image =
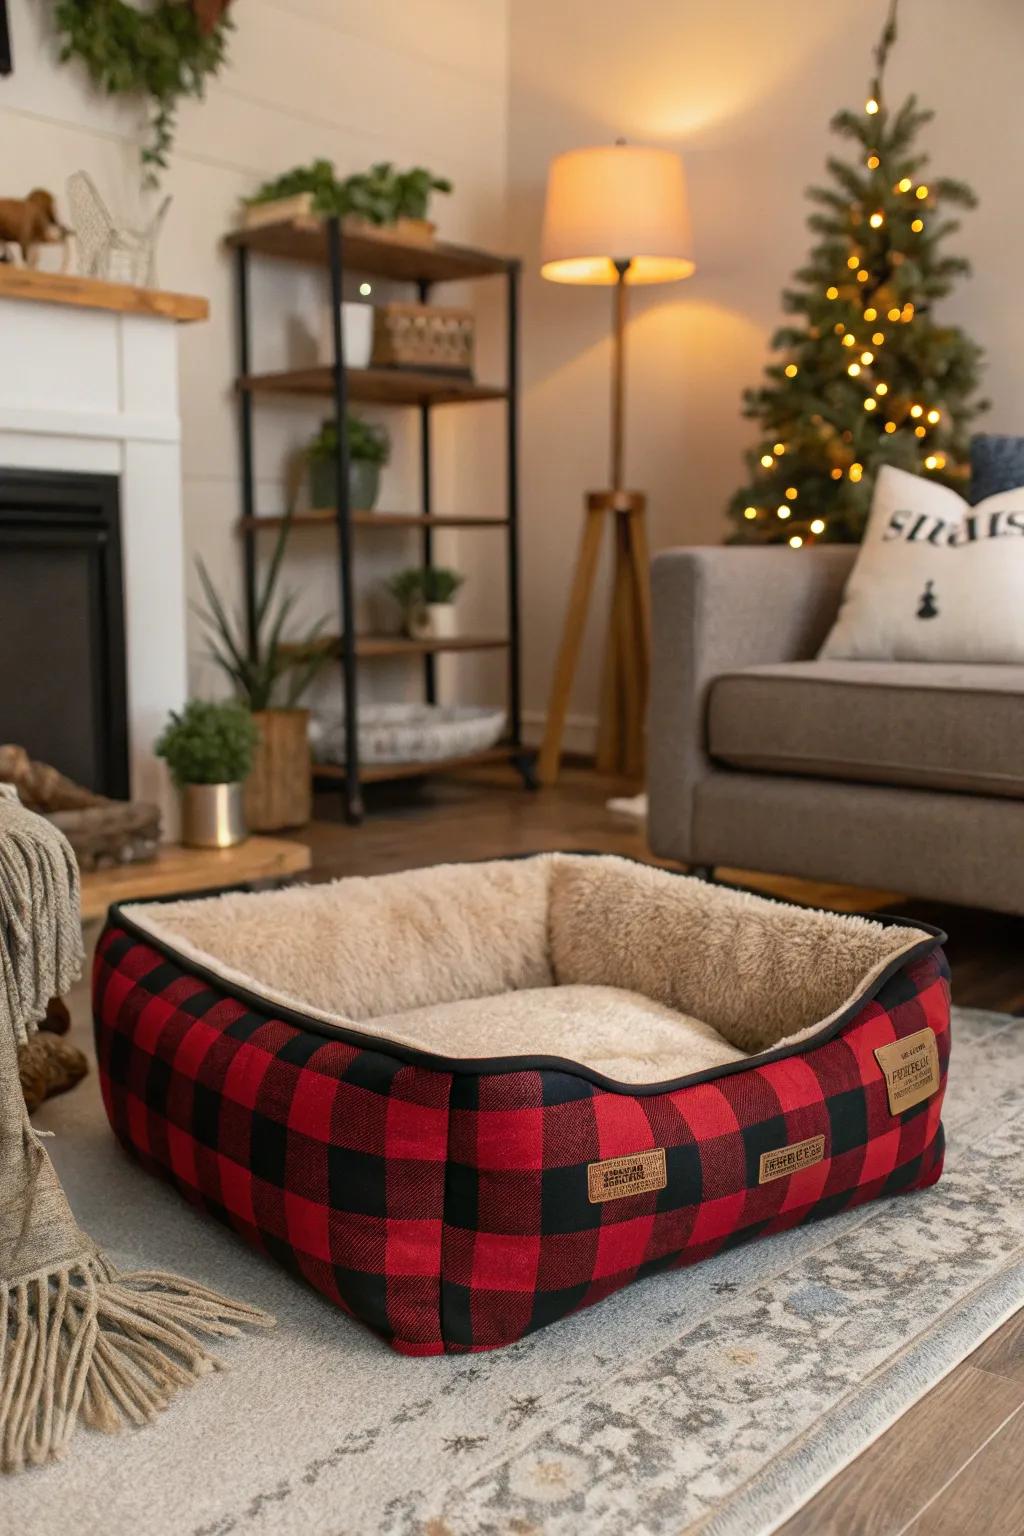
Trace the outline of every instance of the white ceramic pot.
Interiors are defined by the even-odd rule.
[[[455,607],[453,603],[435,603],[426,605],[426,632],[431,638],[440,640],[453,638],[457,632]]]
[[[350,368],[365,368],[369,366],[372,352],[374,305],[353,301],[345,301],[342,305],[342,320],[343,344],[346,366]],[[330,308],[325,313],[322,344],[322,353],[325,361],[330,364],[333,360],[333,338]]]

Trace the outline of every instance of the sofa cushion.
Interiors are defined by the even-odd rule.
[[[1024,798],[1024,666],[815,660],[753,667],[719,676],[712,685],[709,702],[708,739],[711,756],[733,766],[772,772]]]

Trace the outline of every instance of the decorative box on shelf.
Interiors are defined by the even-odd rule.
[[[459,307],[447,307],[400,302],[391,302],[374,308],[374,330],[371,362],[373,366],[439,371],[469,377],[473,375],[475,330],[472,311]]]

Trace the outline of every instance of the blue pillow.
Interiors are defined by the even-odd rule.
[[[1024,436],[985,434],[974,434],[970,446],[971,468],[970,501],[975,505],[993,495],[1024,485]]]

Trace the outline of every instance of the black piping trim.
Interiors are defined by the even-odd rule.
[[[289,1023],[297,1028],[393,1057],[407,1064],[456,1075],[472,1076],[530,1071],[555,1071],[579,1077],[605,1090],[638,1098],[661,1094],[749,1070],[750,1062],[729,1063],[671,1080],[650,1084],[625,1084],[570,1059],[553,1056],[527,1056],[480,1058],[450,1058],[345,1026],[329,1024],[227,981],[211,968],[196,963],[125,916],[119,902],[109,908],[106,927],[115,925],[252,1011]],[[755,1057],[756,1066],[798,1055],[837,1036],[898,971],[938,949],[948,938],[944,931],[931,925],[892,915],[871,913],[870,918],[887,926],[909,927],[929,935],[909,950],[893,958],[881,973],[822,1030],[794,1046],[782,1045]],[[130,905],[158,905],[173,898],[158,898],[154,901]]]

